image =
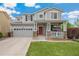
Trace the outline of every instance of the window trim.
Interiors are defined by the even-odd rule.
[[[54,16],[54,19],[57,19],[58,18],[57,15],[59,13],[55,12],[53,16]]]
[[[33,20],[33,16],[31,14],[31,22]]]
[[[58,13],[57,12],[51,12],[51,19],[57,19],[58,18]],[[57,15],[55,16],[55,15]],[[55,17],[56,17],[56,18]]]
[[[40,18],[44,18],[43,17],[43,14],[40,14],[39,16]],[[42,16],[42,17],[41,17],[41,16]]]
[[[27,22],[27,16],[26,14],[25,19]]]

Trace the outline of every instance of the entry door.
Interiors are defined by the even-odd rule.
[[[43,27],[39,27],[39,35],[43,35]]]

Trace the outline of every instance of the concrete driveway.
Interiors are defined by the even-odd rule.
[[[18,38],[13,38],[15,37],[11,38],[7,38],[4,40],[0,41],[0,56],[25,56],[26,53],[30,45],[32,38],[20,38],[22,37]]]

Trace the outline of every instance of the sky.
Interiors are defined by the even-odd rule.
[[[15,17],[18,16],[20,16],[26,13],[33,13],[41,9],[46,8],[55,8],[60,9],[64,11],[61,15],[62,15],[62,20],[66,20],[73,24],[75,23],[75,22],[79,17],[79,6],[78,8],[79,4],[79,3],[0,3],[0,10],[2,11],[6,11],[13,21],[15,21]]]

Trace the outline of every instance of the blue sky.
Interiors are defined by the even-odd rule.
[[[23,3],[11,4],[6,4],[0,3],[0,9],[6,10],[6,11],[12,18],[16,18],[14,17],[19,16],[23,14],[24,13],[32,13],[39,10],[43,8],[48,8],[46,7],[53,8],[58,8],[63,10],[64,12],[62,14],[62,19],[64,20],[68,20],[70,23],[74,23],[76,20],[77,19],[79,18],[79,6],[78,8],[79,4],[79,3],[42,3],[28,4]],[[9,13],[9,11],[10,11],[10,12]]]

